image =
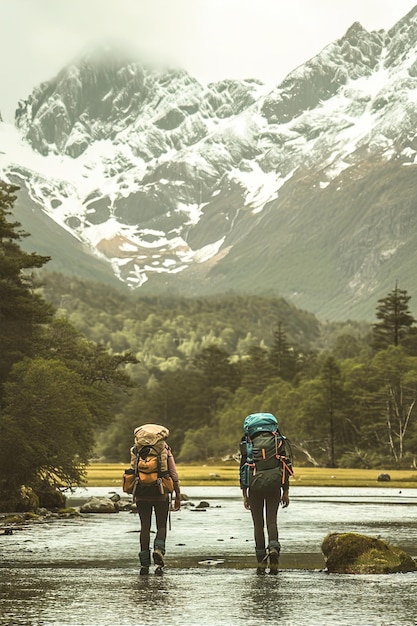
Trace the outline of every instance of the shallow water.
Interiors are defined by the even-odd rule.
[[[329,575],[324,572],[320,545],[327,533],[347,531],[360,532],[383,538],[417,556],[417,490],[372,489],[304,488],[293,487],[290,507],[279,512],[280,539],[282,546],[279,576],[256,577],[250,513],[243,508],[238,488],[193,487],[183,489],[195,505],[205,499],[211,506],[206,510],[184,509],[171,515],[172,529],[168,532],[166,566],[164,577],[138,575],[139,525],[137,515],[126,513],[101,515],[91,514],[76,520],[61,520],[39,524],[31,524],[9,536],[0,536],[0,624],[34,626],[63,625],[89,626],[144,625],[159,624],[212,626],[222,623],[228,626],[254,626],[261,623],[294,626],[360,624],[366,626],[417,625],[417,573],[375,576]],[[108,494],[107,488],[78,492],[73,497]]]

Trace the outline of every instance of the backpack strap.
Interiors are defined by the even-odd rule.
[[[247,435],[246,438],[246,461],[248,465],[252,465],[254,464],[253,459],[253,443],[249,435]]]
[[[255,463],[253,459],[253,442],[249,435],[247,435],[246,438],[246,465],[250,468],[255,469]]]
[[[287,476],[294,476],[294,472],[290,466],[287,462],[288,460],[286,454],[280,454],[279,451],[283,445],[284,439],[287,441],[285,437],[277,430],[272,433],[275,438],[276,453],[275,455],[277,459],[281,462],[283,470],[282,473],[282,485],[284,485],[286,481]]]
[[[162,480],[162,470],[161,453],[157,453],[157,485],[160,492],[163,495],[164,491]]]
[[[138,449],[134,446],[134,451],[136,458],[134,470],[135,472],[135,481],[132,493],[132,497],[134,501],[135,498],[135,494],[140,482],[138,468],[139,457],[139,453]]]
[[[286,446],[285,447],[284,454],[279,457],[283,467],[282,478],[282,484],[284,484],[287,476],[294,476],[294,472],[292,468],[292,453],[290,444],[287,438],[282,436],[281,445],[285,442]],[[288,450],[289,447],[289,452]]]
[[[279,433],[277,431],[273,431],[272,433],[274,437],[275,441],[275,455],[278,460],[280,457],[278,450],[282,445],[282,437],[278,442],[278,438],[281,437]]]

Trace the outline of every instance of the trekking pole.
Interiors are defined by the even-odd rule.
[[[169,503],[168,516],[169,530],[171,530],[171,516],[172,498],[172,493],[170,493],[169,496]]]

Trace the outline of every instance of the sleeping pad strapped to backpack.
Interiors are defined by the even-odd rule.
[[[280,433],[275,416],[269,413],[256,413],[246,416],[243,427],[245,435],[241,443],[241,456],[247,460],[240,467],[240,484],[242,488],[248,488],[252,491],[265,494],[275,492],[287,483],[289,476],[293,475],[292,466],[292,454],[288,440]]]

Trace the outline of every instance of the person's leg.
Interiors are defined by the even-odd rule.
[[[256,557],[258,564],[257,573],[264,573],[266,564],[266,550],[264,528],[265,523],[264,514],[264,500],[263,496],[255,493],[249,493],[249,499],[250,509],[252,517],[254,530],[255,548]]]
[[[277,518],[278,510],[280,499],[280,492],[270,494],[265,498],[266,506],[266,522],[268,538],[268,546],[275,545],[273,546],[277,547],[278,540],[278,529]]]
[[[164,567],[164,558],[166,546],[167,523],[169,510],[169,501],[168,498],[166,500],[154,503],[157,530],[154,542],[154,550],[153,557],[155,564],[160,567]]]
[[[278,565],[280,550],[280,545],[278,537],[278,529],[277,518],[280,499],[280,493],[278,492],[267,496],[266,501],[266,521],[268,537],[268,550],[270,565],[270,573],[275,575],[278,571]]]
[[[146,574],[149,572],[149,568],[151,564],[150,539],[151,522],[152,512],[152,504],[149,502],[137,501],[137,509],[141,524],[140,535],[140,547],[139,558],[141,566],[140,574]]]

